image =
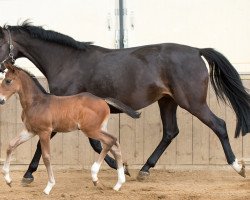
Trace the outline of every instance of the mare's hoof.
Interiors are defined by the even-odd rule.
[[[246,178],[246,172],[245,167],[245,163],[242,159],[241,164],[242,162],[242,167],[240,172],[239,173],[242,177]]]
[[[28,185],[34,181],[34,180],[33,176],[32,178],[26,178],[24,176],[21,182],[22,187],[23,186],[27,186]]]
[[[150,175],[150,173],[149,172],[139,171],[139,173],[137,177],[137,180],[140,181],[144,181],[148,179]]]
[[[125,161],[123,164],[124,168],[124,173],[129,176],[131,176],[129,172],[128,165]]]

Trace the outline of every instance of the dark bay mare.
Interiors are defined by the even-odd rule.
[[[145,107],[157,101],[159,106],[163,127],[163,136],[159,144],[140,171],[139,177],[148,176],[150,168],[154,167],[160,157],[171,142],[179,133],[176,116],[177,106],[184,108],[213,130],[218,137],[222,145],[228,164],[232,165],[237,172],[243,174],[229,143],[225,121],[217,117],[209,108],[206,102],[209,74],[202,56],[208,61],[210,72],[210,80],[217,96],[221,99],[228,102],[236,113],[237,121],[235,136],[244,135],[250,131],[250,96],[242,85],[239,75],[232,65],[222,54],[211,48],[201,49],[183,45],[170,43],[150,45],[123,49],[108,49],[75,40],[65,35],[23,22],[21,26],[5,26],[0,28],[0,62],[6,60],[13,60],[22,57],[26,57],[44,74],[48,81],[50,92],[56,95],[71,95],[86,91],[101,97],[112,97],[137,110]],[[32,173],[37,169],[41,153],[40,143],[38,143],[36,152],[27,172],[24,176],[24,181],[33,181]],[[100,142],[90,139],[90,143],[96,152],[100,153],[101,149]],[[105,160],[112,168],[116,168],[116,162],[111,158],[106,156]],[[112,113],[118,112],[111,108]]]
[[[139,118],[139,113],[133,110],[117,100],[110,98],[106,98],[102,99],[87,92],[69,96],[57,96],[47,93],[39,83],[35,77],[22,69],[21,69],[9,63],[5,65],[8,70],[3,81],[1,81],[0,88],[0,104],[4,104],[13,94],[18,93],[22,109],[21,117],[24,124],[24,128],[22,132],[10,141],[7,151],[7,156],[3,166],[2,172],[6,182],[11,187],[12,180],[10,176],[10,163],[12,152],[21,144],[27,141],[37,134],[41,144],[43,160],[47,170],[49,181],[43,192],[48,195],[55,184],[55,180],[53,174],[50,161],[50,143],[51,133],[54,131],[59,131],[65,133],[75,130],[80,130],[88,137],[101,141],[103,148],[97,160],[91,167],[92,180],[95,186],[98,182],[98,174],[101,165],[107,153],[110,151],[113,155],[117,162],[118,181],[117,182],[113,189],[118,191],[125,182],[125,177],[120,146],[117,140],[117,138],[109,134],[106,129],[110,113],[110,109],[108,105],[110,103],[118,109],[134,118]]]

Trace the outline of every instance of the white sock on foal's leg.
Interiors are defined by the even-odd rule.
[[[2,169],[2,173],[4,176],[4,178],[6,182],[10,187],[11,185],[12,179],[11,179],[9,171],[10,171],[10,167],[11,153],[8,155],[7,156],[7,157],[5,161]]]
[[[241,171],[241,167],[238,163],[237,157],[235,160],[231,165],[234,170],[239,173]]]
[[[5,166],[3,166],[2,171],[3,176],[4,174],[4,178],[6,182],[10,187],[11,185],[12,180],[10,176],[9,169],[5,169]]]
[[[241,167],[238,163],[238,161],[236,157],[235,160],[231,165],[231,166],[235,171],[241,175],[241,176],[246,177],[245,170],[245,166],[243,162]]]
[[[49,195],[50,192],[55,184],[55,182],[52,182],[48,181],[47,185],[43,192],[47,195]]]
[[[119,190],[121,187],[124,182],[125,184],[125,180],[124,167],[121,167],[117,169],[118,176],[118,180],[116,184],[113,188],[114,190],[119,191]]]
[[[96,162],[95,161],[91,168],[91,172],[92,180],[95,185],[98,183],[98,179],[97,175],[100,169],[100,164]]]

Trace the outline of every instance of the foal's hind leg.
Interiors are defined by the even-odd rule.
[[[46,187],[43,192],[47,195],[49,195],[50,191],[51,191],[55,184],[55,181],[51,165],[50,145],[50,132],[43,132],[39,134],[40,142],[41,143],[42,155],[44,163],[44,164],[46,167],[48,175],[48,179],[49,179]]]
[[[110,151],[115,158],[116,162],[117,162],[117,166],[118,180],[116,184],[113,188],[114,190],[118,191],[121,187],[124,182],[125,184],[125,176],[123,164],[122,160],[122,156],[121,152],[120,145],[117,141],[112,147]]]
[[[231,148],[226,128],[226,124],[225,121],[219,118],[213,113],[212,112],[207,105],[208,104],[205,104],[201,105],[197,105],[196,108],[188,108],[189,111],[198,118],[209,127],[211,128],[218,137],[222,145],[228,164],[231,165],[234,170],[242,176],[245,177],[245,166],[240,166]]]
[[[100,169],[100,167],[106,155],[117,140],[116,138],[110,135],[102,133],[100,130],[93,132],[85,132],[85,133],[87,136],[100,141],[101,142],[103,147],[101,153],[100,153],[98,158],[96,162],[95,161],[91,168],[92,182],[93,180],[94,185],[97,185],[98,183],[98,178],[97,176]]]
[[[96,152],[100,154],[101,150],[102,152],[102,147],[100,141],[90,138],[89,137],[89,141],[91,146],[95,151]],[[109,166],[114,169],[117,169],[117,165],[116,161],[107,154],[104,159]],[[103,129],[106,133],[107,131],[107,129],[108,119],[103,123],[102,127],[102,131]],[[126,167],[125,172],[126,174],[130,176],[129,172],[128,171]]]
[[[105,156],[105,160],[107,164],[111,167],[115,169],[117,169],[117,167],[119,164],[117,163],[117,159],[113,160],[115,159],[111,158],[108,154]],[[102,130],[103,132],[108,134],[108,129],[107,131],[108,123],[108,119],[104,121],[102,125]],[[124,173],[129,176],[131,176],[130,174],[126,163],[123,163]],[[112,166],[109,164],[112,163]],[[119,145],[118,150],[120,147]]]
[[[141,181],[145,179],[145,178],[149,176],[149,169],[155,166],[158,160],[174,138],[178,135],[179,131],[177,123],[176,114],[177,105],[174,100],[170,97],[162,97],[158,102],[160,110],[161,117],[163,125],[163,135],[162,139],[159,144],[154,151],[140,171],[138,175],[137,179]]]

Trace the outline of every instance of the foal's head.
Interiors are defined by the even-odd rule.
[[[5,66],[8,70],[5,75],[5,77],[0,83],[0,104],[4,104],[9,97],[10,97],[19,90],[21,85],[21,81],[18,75],[20,73],[20,69],[19,69],[11,64],[5,64]]]

